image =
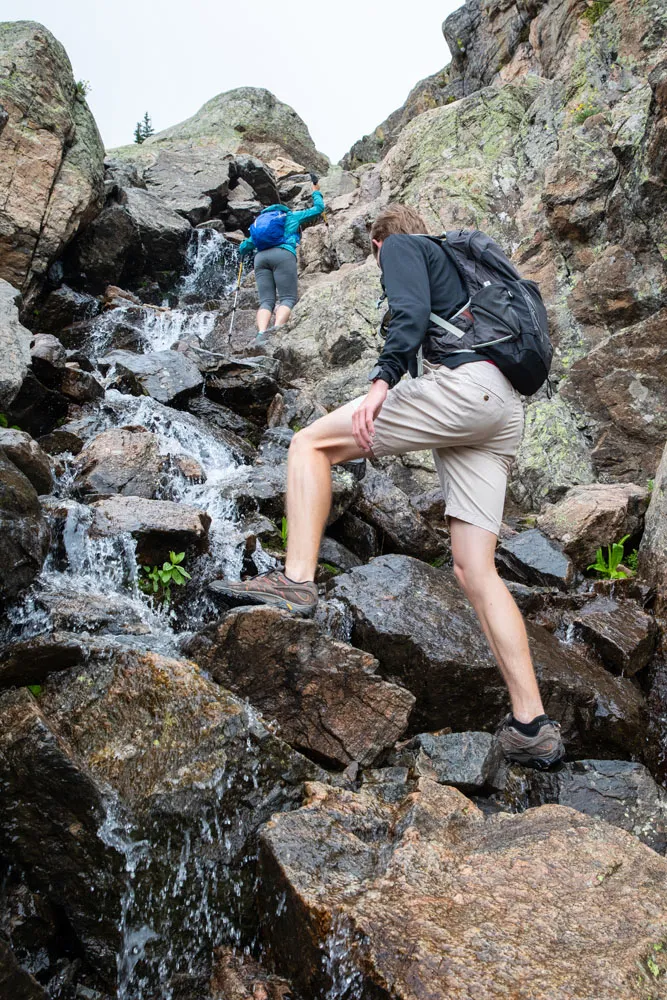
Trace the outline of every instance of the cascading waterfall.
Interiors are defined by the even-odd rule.
[[[117,958],[116,1000],[154,1000],[157,982],[160,1000],[173,1000],[172,978],[184,970],[198,969],[203,952],[220,943],[240,945],[240,933],[235,922],[235,900],[242,891],[229,867],[238,864],[239,818],[223,809],[231,780],[223,768],[211,787],[206,812],[195,817],[183,814],[164,843],[162,829],[138,829],[137,820],[128,818],[111,792],[98,837],[124,860],[124,876],[118,920],[120,946]],[[223,495],[225,485],[243,480],[245,470],[226,444],[194,416],[163,405],[150,397],[125,396],[112,388],[94,410],[73,425],[87,441],[109,428],[140,424],[157,436],[160,453],[168,460],[157,498],[179,501],[205,511],[211,518],[207,551],[186,566],[192,574],[194,598],[186,604],[188,628],[195,629],[217,610],[204,591],[196,589],[197,577],[240,574],[245,541],[234,502]],[[178,651],[177,625],[174,613],[156,606],[140,591],[135,540],[129,533],[101,537],[94,532],[95,511],[75,498],[74,455],[60,456],[60,471],[52,505],[60,525],[52,551],[30,596],[10,616],[9,627],[16,638],[37,635],[49,627],[40,594],[80,600],[82,606],[109,603],[129,611],[143,625],[140,637],[110,636],[109,646],[140,641],[144,647],[170,654]],[[228,290],[237,259],[228,242],[214,231],[199,230],[192,241],[190,271],[182,281],[180,295],[191,303],[183,308],[167,309],[130,305],[105,312],[94,321],[89,347],[93,360],[103,357],[121,328],[136,337],[132,349],[145,352],[169,349],[177,340],[194,335],[203,341],[214,326],[216,312],[194,307],[193,298],[203,300]],[[173,460],[180,456],[192,459],[201,466],[203,481],[188,479]],[[250,773],[244,777],[251,789],[256,780]],[[250,870],[253,857],[240,860]],[[260,552],[257,561],[270,563]]]

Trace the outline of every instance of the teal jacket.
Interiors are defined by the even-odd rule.
[[[313,190],[313,207],[309,209],[300,211],[291,211],[284,206],[279,204],[270,206],[263,211],[283,209],[287,212],[287,218],[285,222],[285,241],[278,246],[291,251],[296,257],[296,249],[301,240],[299,229],[300,225],[307,219],[318,216],[324,212],[325,208],[323,196],[319,190]],[[251,237],[247,237],[239,246],[239,253],[243,256],[250,253],[256,249],[255,245]]]

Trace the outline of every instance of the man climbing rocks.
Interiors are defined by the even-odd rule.
[[[331,504],[331,465],[366,456],[381,457],[432,448],[443,491],[456,578],[473,606],[509,690],[512,709],[497,733],[507,759],[544,769],[559,762],[564,754],[559,725],[545,715],[532,663],[524,621],[510,593],[495,569],[494,554],[502,517],[508,470],[521,440],[524,418],[520,394],[496,365],[475,352],[448,345],[434,319],[454,318],[469,305],[467,290],[455,262],[439,243],[424,236],[426,225],[414,209],[396,204],[381,211],[371,229],[372,250],[379,264],[391,314],[385,346],[369,377],[371,384],[368,394],[347,404],[295,434],[289,451],[287,506],[289,533],[285,572],[272,571],[240,583],[221,581],[212,586],[221,593],[306,614],[313,612],[319,598],[314,580],[320,542]],[[425,372],[421,378],[402,379],[407,370],[414,370],[419,348],[423,350]]]
[[[259,341],[269,328],[277,297],[281,301],[276,311],[274,329],[282,326],[287,322],[298,297],[298,283],[296,249],[301,240],[300,227],[305,220],[323,214],[325,207],[316,174],[311,174],[313,207],[302,211],[292,211],[280,204],[272,205],[263,210],[250,228],[250,236],[240,244],[239,251],[242,257],[256,250],[254,266],[259,302],[256,318]]]

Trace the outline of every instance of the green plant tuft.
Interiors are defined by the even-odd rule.
[[[638,551],[635,547],[624,559],[624,564],[634,573],[636,573],[638,568]]]
[[[574,122],[579,125],[583,124],[587,119],[601,112],[602,108],[589,99],[589,100],[581,102],[573,107],[570,112],[571,117]]]
[[[619,541],[607,546],[607,557],[604,556],[602,547],[598,548],[596,552],[596,561],[588,566],[587,569],[597,571],[603,578],[614,579],[627,579],[627,573],[618,568],[623,560],[624,552],[624,544],[630,536],[626,535]]]
[[[92,89],[89,81],[85,80],[78,80],[75,85],[75,96],[83,101],[87,95]]]
[[[146,576],[138,582],[140,589],[145,593],[155,596],[164,605],[168,605],[171,600],[171,585],[183,586],[192,576],[181,566],[185,556],[185,552],[177,553],[170,551],[169,560],[164,562],[161,567],[157,566],[141,566],[141,570]]]
[[[32,685],[28,685],[27,688],[35,697],[41,693],[42,689],[41,685],[37,684]]]
[[[281,545],[283,550],[287,550],[288,532],[288,523],[287,518],[283,516],[281,523]]]
[[[333,576],[341,575],[344,571],[339,568],[334,566],[334,565],[327,562],[321,562],[319,566]]]
[[[581,19],[586,20],[589,24],[593,25],[604,15],[611,5],[614,0],[593,0],[593,1],[581,15],[580,14]]]

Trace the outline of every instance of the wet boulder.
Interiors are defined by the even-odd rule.
[[[341,543],[364,563],[380,553],[380,546],[377,533],[374,527],[351,512],[347,511],[326,530],[331,537]]]
[[[206,395],[215,402],[221,404],[248,419],[264,422],[269,407],[278,389],[277,379],[279,375],[280,364],[271,358],[260,356],[253,358],[234,359],[229,361],[212,361],[206,375]]]
[[[246,514],[257,511],[279,522],[285,512],[285,502],[287,486],[287,464],[278,465],[260,465],[239,468],[235,473],[231,471],[221,491],[222,496],[235,501],[241,513]],[[331,525],[350,507],[358,493],[358,483],[350,473],[337,469],[332,472],[332,505],[328,520]]]
[[[226,228],[231,230],[238,229],[247,230],[262,209],[262,203],[258,201],[252,186],[242,179],[238,179],[230,189],[223,215]]]
[[[226,202],[233,163],[233,158],[228,152],[207,146],[203,148],[173,149],[161,149],[144,172],[145,183],[148,190],[155,195],[171,210],[186,218],[195,227],[219,212]]]
[[[0,936],[0,995],[15,1000],[48,1000],[48,995],[35,978],[23,969],[7,943]]]
[[[324,536],[320,544],[319,557],[320,562],[326,563],[338,570],[346,572],[357,566],[362,565],[363,561],[356,555],[339,542],[332,538]]]
[[[347,606],[353,617],[350,642],[379,659],[381,674],[408,688],[417,698],[411,721],[412,732],[432,731],[447,726],[455,730],[494,729],[509,707],[506,689],[474,613],[457,584],[451,570],[437,569],[403,555],[386,555],[335,579],[327,593]],[[546,712],[561,723],[569,754],[612,756],[645,751],[645,709],[643,698],[630,680],[610,675],[596,660],[586,658],[581,649],[561,642],[544,628],[528,622],[529,639]]]
[[[297,749],[329,764],[344,766],[356,761],[365,766],[373,763],[382,751],[392,746],[405,730],[415,698],[405,689],[381,679],[376,673],[377,663],[372,656],[329,638],[313,621],[305,621],[272,608],[260,607],[235,610],[188,642],[186,652],[220,684],[246,699],[268,719],[275,719],[279,725],[281,737]]]
[[[80,494],[100,498],[115,494],[148,498],[155,497],[159,489],[166,460],[160,453],[158,438],[141,425],[109,429],[96,436],[85,445],[76,460],[75,485]]]
[[[203,676],[191,662],[127,650],[49,677],[37,700],[24,688],[0,696],[0,846],[8,860],[30,870],[33,884],[63,910],[86,959],[113,993],[133,995],[142,980],[156,996],[179,990],[182,995],[198,995],[210,978],[211,948],[223,940],[249,941],[257,929],[255,896],[255,831],[273,812],[299,804],[303,780],[322,772],[271,735],[240,701]]]
[[[189,397],[202,388],[203,379],[196,365],[181,353],[169,350],[144,354],[137,354],[123,350],[113,350],[100,361],[100,367],[104,372],[114,365],[118,371],[126,371],[135,377],[144,393],[164,404],[175,406],[183,406]]]
[[[6,281],[0,278],[0,410],[6,410],[15,398],[27,373],[30,360],[30,351],[31,333],[19,323],[18,305],[21,299],[20,292]]]
[[[664,854],[667,850],[667,792],[657,784],[645,766],[639,763],[621,760],[578,760],[564,765],[560,771],[553,773],[541,773],[515,768],[511,769],[521,774],[521,788],[518,797],[516,783],[508,782],[509,800],[515,808],[518,798],[522,808],[554,803],[572,808],[589,816],[597,817],[632,834],[657,852]]]
[[[42,332],[56,334],[64,328],[76,323],[91,319],[100,313],[101,305],[97,298],[88,294],[76,291],[65,284],[49,293],[37,311],[35,327]]]
[[[67,453],[77,455],[83,447],[84,443],[80,437],[72,432],[61,429],[56,429],[50,433],[42,436],[38,439],[38,443],[41,449],[48,455],[55,456]]]
[[[646,518],[646,525],[639,551],[639,568],[641,576],[658,589],[663,596],[667,591],[667,448],[666,446],[656,473]]]
[[[307,997],[321,992],[339,996],[351,982],[358,994],[392,999],[445,997],[449,1000],[482,1000],[511,995],[539,1000],[604,997],[634,1000],[639,967],[651,959],[661,975],[665,965],[661,952],[652,950],[667,935],[667,901],[663,890],[667,862],[624,831],[561,806],[546,806],[517,815],[501,814],[487,818],[457,790],[422,778],[417,791],[392,804],[367,792],[355,793],[312,783],[304,808],[273,818],[261,833],[260,896],[264,933],[270,957]]]
[[[656,647],[658,632],[655,618],[643,610],[635,601],[612,597],[600,596],[586,603],[572,618],[575,635],[592,646],[597,652],[606,667],[615,673],[632,676],[644,668],[649,662]]]
[[[67,415],[69,402],[63,394],[45,385],[29,371],[7,412],[9,424],[16,424],[35,438],[50,433]]]
[[[502,752],[499,744],[491,733],[481,732],[457,732],[453,733],[422,733],[403,744],[388,759],[396,766],[409,766],[418,777],[427,777],[441,784],[452,785],[467,793],[479,792],[492,784],[502,761]]]
[[[365,478],[361,481],[359,494],[352,511],[372,526],[377,533],[382,550],[400,553],[429,561],[444,553],[446,549],[445,543],[411,503],[409,497],[382,472],[369,467]]]
[[[187,403],[187,410],[205,423],[208,428],[226,433],[230,432],[256,445],[259,438],[259,432],[256,425],[230,409],[202,395],[195,395]]]
[[[171,548],[176,550],[194,545],[200,548],[205,544],[210,523],[209,515],[195,507],[177,502],[147,499],[135,496],[116,496],[91,503],[94,515],[93,533],[99,536],[113,536],[119,533],[128,533],[139,539],[141,549],[147,550]]]
[[[520,583],[565,589],[574,582],[576,572],[573,563],[560,547],[537,529],[531,529],[502,540],[496,552],[496,561],[500,574],[506,578]]]
[[[237,154],[235,158],[235,166],[237,173],[252,189],[263,205],[270,205],[281,201],[278,190],[274,171],[261,160],[254,156]]]
[[[48,456],[37,442],[27,433],[11,428],[0,428],[0,449],[6,456],[26,477],[31,483],[38,494],[49,494],[53,487],[53,476]]]
[[[0,450],[0,602],[9,601],[31,583],[40,571],[48,552],[50,540],[50,531],[41,509],[37,493],[31,482]]]
[[[633,536],[641,532],[649,498],[647,489],[631,484],[596,484],[573,487],[562,500],[552,505],[547,505],[537,520],[538,527],[548,536],[559,541],[565,553],[571,557],[579,569],[584,569],[595,560],[596,549],[617,541],[625,535]]]

